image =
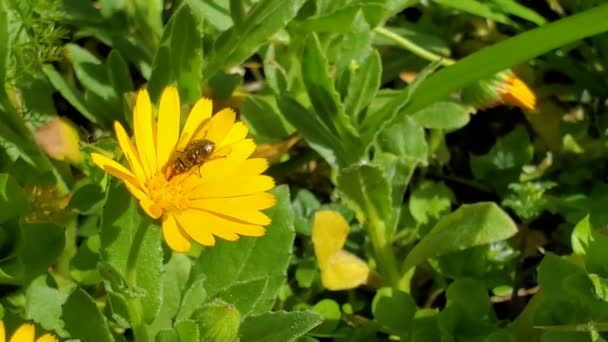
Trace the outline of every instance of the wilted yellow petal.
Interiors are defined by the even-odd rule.
[[[168,161],[178,141],[180,126],[180,101],[178,92],[176,88],[172,86],[169,86],[163,92],[160,101],[158,119],[157,144],[157,167],[159,171]]]
[[[65,119],[57,117],[49,122],[49,123],[35,130],[33,133],[35,140],[50,157],[57,160],[63,160],[75,163],[79,162],[81,158],[80,154],[79,137],[78,131]]]
[[[324,287],[329,290],[342,290],[351,289],[366,283],[369,273],[369,267],[365,262],[355,255],[344,250],[340,250],[329,258],[326,268],[321,270],[321,279]]]
[[[338,252],[343,246],[346,241],[347,236],[350,230],[349,225],[339,212],[331,210],[322,210],[315,213],[312,231],[312,240],[320,268],[322,271],[327,265],[329,258]]]

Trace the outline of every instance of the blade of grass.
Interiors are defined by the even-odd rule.
[[[498,72],[572,42],[607,31],[608,31],[608,3],[583,12],[554,22],[518,35],[472,54],[452,65],[433,74],[420,85],[404,113],[413,113],[447,96],[451,93],[474,81],[486,78]]]

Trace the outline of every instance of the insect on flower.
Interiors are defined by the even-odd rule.
[[[212,141],[205,139],[191,141],[186,147],[185,150],[178,155],[173,162],[169,176],[169,179],[176,175],[184,173],[196,166],[201,166],[204,162],[210,158],[214,151],[215,145]]]

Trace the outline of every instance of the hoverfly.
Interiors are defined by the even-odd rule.
[[[169,179],[176,175],[184,173],[192,169],[193,167],[202,165],[205,161],[209,159],[213,153],[216,145],[211,141],[206,139],[198,139],[190,142],[186,147],[175,159],[172,165],[169,177]]]

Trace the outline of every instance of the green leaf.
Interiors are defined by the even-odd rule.
[[[434,1],[447,7],[449,7],[466,12],[505,24],[511,24],[512,22],[510,18],[506,15],[497,11],[489,4],[475,0],[461,0],[457,1],[443,0],[434,0]]]
[[[179,312],[185,311],[185,307],[200,305],[201,302],[190,300],[188,294],[183,294],[185,288],[188,280],[192,263],[187,255],[180,253],[173,253],[170,260],[164,266],[163,286],[161,306],[158,315],[152,324],[149,329],[152,336],[163,330],[172,328],[174,320],[177,322],[191,317],[192,309],[186,316],[180,316]],[[195,282],[194,284],[198,286],[204,293],[201,283]],[[182,301],[182,293],[184,298]]]
[[[252,135],[256,137],[256,142],[271,142],[287,138],[290,134],[294,132],[294,128],[286,122],[284,118],[275,110],[275,106],[269,103],[270,99],[261,96],[249,95],[244,101],[241,113],[241,118],[248,126]]]
[[[296,15],[301,6],[307,1],[304,0],[270,0],[266,1],[257,2],[250,10],[242,22],[232,27],[221,35],[216,41],[214,48],[211,52],[204,70],[204,76],[206,79],[211,77],[222,68],[238,65],[250,56],[275,33],[286,26]]]
[[[367,215],[372,215],[381,220],[388,220],[392,215],[391,205],[390,188],[387,180],[381,169],[376,165],[355,165],[342,170],[338,176],[337,181],[337,187],[342,195],[345,202],[356,211],[359,221],[364,222],[368,219],[372,219]]]
[[[201,338],[198,326],[195,321],[189,320],[185,320],[187,321],[182,321],[176,324],[176,330],[179,337],[179,342],[191,342],[204,341],[208,341]]]
[[[400,336],[407,336],[410,330],[416,309],[415,303],[409,294],[395,289],[385,287],[378,290],[372,302],[372,311],[374,316],[374,320],[394,333]]]
[[[379,89],[382,75],[382,67],[380,55],[376,49],[374,52],[368,57],[361,66],[354,70],[349,84],[347,96],[344,101],[345,112],[350,116],[354,123],[358,123],[362,117],[361,112],[369,105]]]
[[[52,279],[47,275],[41,275],[30,283],[25,292],[26,301],[25,312],[25,317],[36,322],[42,326],[45,330],[58,332],[61,337],[67,337],[66,332],[63,328],[63,321],[61,320],[62,310],[62,306],[68,298],[67,294],[60,291],[52,284]]]
[[[311,330],[322,322],[322,317],[309,311],[287,312],[281,311],[279,312],[270,312],[255,316],[251,316],[247,318],[242,322],[240,330],[240,336],[243,341],[285,342],[293,341],[302,336],[307,332]]]
[[[129,281],[129,289],[124,290],[136,293],[143,292],[140,299],[144,310],[144,320],[149,323],[154,320],[159,310],[162,287],[162,278],[163,272],[162,263],[161,232],[158,226],[145,216],[122,183],[113,182],[109,190],[102,216],[101,231],[101,252],[102,260],[115,269],[121,276]],[[127,264],[134,261],[133,269],[128,269]],[[126,293],[131,297],[133,294]]]
[[[337,168],[341,165],[345,165],[348,163],[340,158],[347,155],[342,143],[338,137],[334,135],[326,125],[322,122],[318,116],[308,110],[295,100],[286,95],[280,98],[279,102],[279,106],[284,117],[296,128],[298,132],[310,146],[324,158],[332,167]]]
[[[85,49],[75,44],[67,44],[65,47],[73,62],[74,71],[78,79],[85,89],[85,100],[91,97],[97,98],[103,107],[96,109],[100,112],[105,112],[105,117],[101,118],[105,121],[110,121],[119,117],[119,111],[121,108],[118,104],[119,99],[109,79],[106,68],[98,58]]]
[[[292,251],[292,246],[294,238],[293,217],[290,207],[288,187],[281,186],[274,189],[277,196],[277,205],[266,212],[273,221],[267,229],[266,236],[255,238],[243,237],[236,242],[218,241],[215,247],[203,251],[194,265],[191,278],[202,274],[206,275],[205,288],[209,299],[218,299],[235,305],[243,317],[251,313],[265,312],[271,308],[277,295],[278,291],[286,276],[286,271]]]
[[[74,210],[78,213],[87,215],[99,211],[104,204],[105,194],[99,185],[94,183],[87,182],[74,189],[72,197],[67,207]]]
[[[456,63],[436,73],[423,82],[417,90],[416,95],[408,105],[408,113],[413,113],[439,100],[446,98],[452,93],[471,83],[481,79],[489,78],[494,74],[562,46],[608,30],[608,21],[602,20],[608,16],[608,4],[604,4],[581,13],[544,25],[540,27],[520,34],[483,49],[460,60]]]
[[[27,208],[27,200],[21,188],[12,175],[5,173],[0,173],[0,223],[3,223],[11,219],[19,217],[24,214]]]
[[[158,99],[164,87],[173,84],[177,85],[181,100],[186,103],[191,103],[201,97],[203,51],[202,47],[201,34],[198,30],[198,23],[188,3],[183,3],[176,11],[163,31],[160,45],[155,56],[148,87],[152,100]]]
[[[237,341],[241,316],[239,312],[234,305],[225,303],[220,301],[213,301],[215,302],[205,304],[193,314],[193,319],[197,322],[201,336],[201,341],[215,341],[220,342],[224,341],[229,342]]]
[[[331,299],[323,299],[314,305],[311,309],[311,311],[319,315],[323,318],[323,322],[318,326],[314,330],[314,334],[321,334],[325,335],[334,333],[337,327],[339,326],[342,314],[340,308],[339,304],[335,301]]]
[[[476,204],[464,205],[452,213],[441,218],[431,231],[412,249],[404,261],[403,268],[404,272],[426,260],[432,258],[452,252],[463,250],[471,247],[507,239],[517,233],[517,227],[510,217],[494,203],[481,202]]]
[[[9,59],[11,47],[11,42],[9,32],[8,12],[5,6],[5,2],[0,3],[0,40],[2,43],[0,46],[0,83],[5,84],[6,71],[9,66]]]
[[[354,138],[355,130],[348,116],[344,113],[344,109],[338,93],[335,88],[334,83],[329,74],[328,66],[328,62],[323,54],[318,37],[314,33],[307,38],[302,57],[302,77],[310,100],[315,112],[335,136],[339,137],[346,146],[350,146]],[[351,154],[357,152],[348,150]]]
[[[503,12],[516,16],[534,23],[540,26],[546,24],[547,20],[536,12],[525,6],[520,4],[513,0],[491,0],[492,3]]]
[[[473,107],[461,105],[461,104],[451,101],[440,101],[412,114],[413,119],[421,126],[425,128],[434,129],[456,130],[465,126],[469,122],[470,114],[474,111]]]
[[[193,281],[183,294],[181,301],[175,304],[180,303],[175,318],[176,321],[184,320],[190,318],[197,308],[198,308],[204,303],[207,298],[207,293],[204,286],[205,278],[203,274],[199,278]]]
[[[71,294],[63,306],[63,314],[62,318],[65,324],[65,328],[69,333],[71,338],[78,339],[82,341],[87,341],[112,342],[114,340],[104,317],[96,306],[95,301],[83,290],[77,287]]]
[[[421,224],[426,224],[434,222],[451,209],[451,205],[454,200],[454,195],[451,189],[443,183],[438,183],[429,181],[425,181],[412,191],[408,204],[409,209],[414,219]]]
[[[62,75],[55,70],[53,66],[49,65],[46,65],[42,67],[44,72],[57,91],[81,114],[87,119],[93,123],[99,123],[103,122],[102,118],[103,116],[95,112],[90,111],[82,94],[75,89],[64,79]]]

